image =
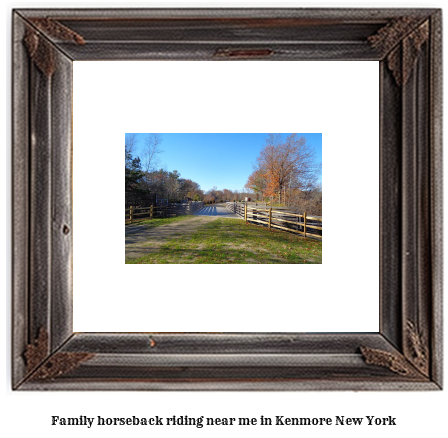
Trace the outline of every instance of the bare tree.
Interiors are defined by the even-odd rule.
[[[144,144],[142,154],[142,167],[144,172],[148,173],[153,171],[157,168],[158,164],[158,155],[161,151],[160,146],[162,139],[161,135],[156,133],[147,134],[144,140]]]
[[[306,142],[304,137],[299,138],[296,134],[292,134],[287,137],[285,142],[283,142],[280,134],[269,134],[266,140],[266,144],[264,148],[257,159],[257,172],[262,175],[266,182],[265,194],[269,196],[278,196],[278,202],[282,202],[286,193],[286,189],[293,185],[296,189],[303,190],[308,188],[314,185],[319,174],[319,168],[315,161],[315,154],[313,149]]]

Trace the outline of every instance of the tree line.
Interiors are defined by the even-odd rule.
[[[199,184],[191,179],[182,177],[177,170],[169,171],[160,166],[159,156],[161,152],[162,138],[160,134],[147,134],[139,139],[136,134],[125,134],[125,189],[127,193],[139,194],[143,197],[157,194],[157,199],[164,199],[171,203],[179,202],[188,198],[195,201],[203,201],[208,204],[229,201],[240,201],[249,196],[253,199],[296,208],[311,215],[322,215],[322,188],[320,182],[321,164],[317,162],[314,149],[307,143],[305,138],[293,133],[284,139],[281,134],[270,134],[266,137],[264,146],[256,160],[253,171],[250,175],[243,190],[219,189],[215,187],[207,191],[202,190]],[[134,156],[138,140],[140,142],[140,156]]]
[[[284,141],[281,134],[270,134],[266,137],[264,147],[257,158],[253,171],[249,176],[245,187],[259,200],[268,200],[272,203],[298,208],[300,212],[306,212],[312,215],[322,215],[322,189],[319,179],[321,175],[321,164],[316,161],[315,150],[306,141],[304,137],[300,137],[296,134],[290,134]]]
[[[157,199],[165,199],[169,202],[178,202],[188,198],[197,201],[203,200],[204,194],[197,182],[187,178],[183,178],[177,170],[169,171],[161,167],[158,159],[161,152],[160,146],[162,142],[161,134],[148,134],[144,137],[141,157],[133,155],[137,144],[137,138],[136,134],[125,134],[125,190],[127,193],[140,194],[143,199],[146,195],[157,194]]]
[[[214,187],[207,191],[202,190],[199,184],[191,179],[182,177],[177,170],[169,171],[161,167],[159,157],[161,151],[162,138],[160,134],[148,134],[139,140],[136,134],[125,134],[125,192],[140,195],[142,199],[151,195],[157,194],[157,199],[164,199],[171,203],[179,202],[188,198],[194,201],[203,201],[207,204],[228,201],[239,201],[250,194],[246,191],[233,190],[225,189],[221,190]],[[140,156],[135,156],[135,150],[139,141]]]
[[[207,204],[221,202],[225,202],[242,201],[246,197],[251,196],[250,191],[238,190],[233,190],[225,189],[221,190],[214,186],[213,188],[204,193],[203,201]]]

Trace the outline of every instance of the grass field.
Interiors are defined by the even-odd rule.
[[[207,264],[245,264],[249,263],[258,264],[322,264],[322,242],[301,237],[283,231],[270,231],[266,228],[245,223],[241,220],[221,218],[202,225],[192,234],[187,236],[180,234],[162,244],[156,252],[134,259],[127,259],[125,263],[136,264],[167,263],[173,264],[184,263]]]

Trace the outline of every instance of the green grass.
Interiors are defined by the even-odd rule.
[[[248,263],[259,264],[322,264],[322,242],[301,237],[286,232],[276,231],[255,225],[247,224],[243,221],[231,219],[218,219],[212,222],[203,225],[193,234],[189,236],[180,236],[167,241],[161,246],[159,251],[136,259],[127,259],[125,263],[136,264],[167,263],[224,264],[244,264]]]
[[[144,225],[148,228],[153,228],[158,226],[165,225],[190,219],[195,216],[187,215],[180,215],[180,216],[165,218],[160,218],[146,219],[133,223],[136,225]]]

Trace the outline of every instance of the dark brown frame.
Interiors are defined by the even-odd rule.
[[[253,9],[25,10],[13,11],[13,388],[27,390],[79,389],[174,390],[426,390],[442,388],[442,62],[441,11],[436,9]],[[71,187],[72,115],[72,60],[177,59],[226,61],[260,59],[268,61],[297,60],[379,60],[380,94],[380,333],[213,333],[72,333],[72,216]]]

